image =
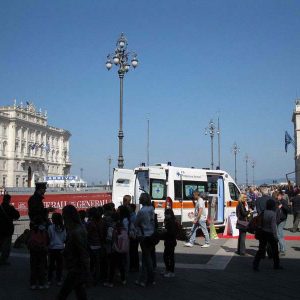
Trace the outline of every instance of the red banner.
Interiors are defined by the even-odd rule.
[[[103,206],[103,205],[112,201],[112,197],[111,193],[104,192],[100,193],[87,193],[65,194],[45,194],[43,202],[44,202],[45,207],[55,207],[56,211],[60,211],[65,206],[70,204],[75,206],[79,210],[85,210],[91,207]],[[10,195],[12,196],[11,200],[11,204],[18,210],[21,216],[28,216],[28,200],[31,195]]]

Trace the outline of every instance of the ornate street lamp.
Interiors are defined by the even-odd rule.
[[[238,146],[236,142],[233,144],[232,151],[234,155],[234,159],[235,175],[235,181],[237,184],[237,175],[236,160],[237,155],[240,151],[240,148]]]
[[[216,127],[213,121],[214,120],[210,120],[209,125],[206,129],[205,127],[205,135],[208,135],[209,133],[211,140],[211,168],[213,171],[214,167],[214,163],[213,146],[213,140],[215,132]]]
[[[133,52],[127,52],[127,44],[128,46],[127,40],[123,33],[122,33],[116,44],[116,48],[114,53],[108,55],[107,57],[106,66],[107,70],[110,70],[114,63],[118,68],[118,73],[120,81],[120,105],[119,128],[118,136],[119,140],[119,149],[118,164],[118,168],[124,168],[123,147],[123,140],[124,136],[123,131],[123,79],[125,74],[129,71],[131,66],[135,69],[138,65],[137,53]]]

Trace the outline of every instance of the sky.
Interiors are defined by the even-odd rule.
[[[284,149],[284,134],[286,129],[293,137],[293,124],[291,120],[296,98],[300,95],[300,41],[299,37],[300,19],[300,2],[296,0],[226,0],[184,0],[132,0],[116,1],[76,0],[28,1],[2,0],[0,6],[0,105],[11,105],[14,98],[19,102],[33,101],[37,108],[48,111],[48,124],[69,130],[72,134],[70,142],[71,147],[72,175],[80,175],[81,167],[84,179],[91,183],[108,182],[108,156],[112,157],[112,167],[117,167],[118,149],[119,105],[119,79],[115,65],[109,72],[105,69],[106,56],[114,51],[117,40],[123,31],[128,40],[128,50],[138,53],[139,66],[125,75],[124,84],[124,156],[126,168],[133,168],[147,161],[147,118],[150,124],[150,164],[171,162],[176,166],[209,167],[211,162],[210,149],[210,137],[204,134],[211,118],[216,122],[219,116],[221,133],[221,168],[234,175],[234,158],[232,147],[235,141],[240,149],[237,159],[237,177],[239,183],[245,182],[246,170],[245,155],[256,162],[254,170],[249,165],[249,182],[255,180],[284,177],[286,173],[294,171],[294,150],[290,144],[287,154]],[[214,160],[217,165],[217,140],[215,135],[214,142]]]

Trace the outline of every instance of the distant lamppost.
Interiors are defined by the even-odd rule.
[[[248,154],[246,154],[244,160],[245,160],[246,168],[246,187],[248,187],[248,166],[249,158]]]
[[[111,182],[111,167],[112,159],[110,155],[108,158],[109,169],[108,170],[108,185],[109,185],[113,184]]]
[[[253,160],[251,163],[252,171],[253,179],[252,177],[253,181],[253,187],[255,184],[254,176],[255,174],[254,169],[256,164],[257,163]]]
[[[240,148],[238,146],[236,142],[233,144],[232,151],[234,155],[234,160],[235,176],[235,182],[237,182],[237,175],[236,160],[237,155],[240,151]]]
[[[118,68],[118,73],[120,81],[120,104],[119,127],[118,137],[119,141],[119,145],[118,168],[124,168],[123,147],[123,140],[124,136],[123,129],[123,80],[124,76],[129,70],[131,65],[135,69],[138,64],[137,54],[133,52],[127,52],[127,44],[128,46],[127,40],[123,33],[122,33],[116,44],[116,48],[114,53],[108,55],[107,57],[106,66],[107,70],[110,70],[114,63]],[[132,63],[130,65],[129,61]],[[131,62],[130,60],[131,56]]]
[[[83,177],[83,170],[85,169],[81,168],[80,169],[80,174],[81,180]]]
[[[214,169],[214,163],[213,146],[213,140],[215,132],[215,130],[216,128],[214,123],[213,120],[210,120],[209,124],[207,128],[205,128],[205,135],[208,135],[209,133],[211,140],[211,169]]]

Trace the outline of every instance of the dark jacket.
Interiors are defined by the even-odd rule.
[[[89,246],[102,246],[104,243],[104,232],[103,223],[102,219],[98,221],[94,220],[92,220],[88,221],[86,227],[87,231],[88,243]]]
[[[289,212],[290,214],[290,209],[288,205],[288,203],[285,199],[281,199],[283,200],[277,201],[277,210],[276,209],[277,218],[277,224],[278,224],[286,220],[288,215]],[[280,209],[278,206],[281,205],[283,206]]]
[[[7,203],[2,203],[0,209],[0,236],[4,237],[5,236],[9,236],[13,235],[14,230],[14,226],[13,222],[14,220],[18,220],[20,218],[20,214],[19,213],[14,207],[14,206]]]
[[[263,212],[266,208],[266,204],[269,199],[273,200],[275,203],[275,201],[272,197],[268,196],[261,196],[263,197],[259,197],[256,201],[256,209],[258,214],[262,214],[260,213]]]
[[[164,245],[167,246],[174,247],[178,244],[177,243],[176,239],[178,231],[178,227],[176,223],[176,221],[171,219],[171,220],[166,221],[165,226],[165,230],[162,234],[162,238],[164,241]]]
[[[248,220],[247,219],[247,217],[249,213],[248,209],[247,211],[243,203],[241,202],[239,202],[236,208],[236,214],[238,219],[244,221]]]
[[[48,214],[47,210],[44,206],[43,201],[44,197],[35,192],[29,199],[28,202],[28,213],[31,223],[35,223],[37,219],[41,219],[41,221],[45,223],[47,222]]]
[[[296,212],[300,212],[300,195],[297,195],[297,196],[291,199],[293,211],[294,213]]]
[[[65,263],[66,268],[69,272],[80,273],[83,277],[89,275],[89,256],[87,240],[87,233],[84,227],[78,224],[71,230],[67,230],[67,237],[65,245],[64,253]]]

